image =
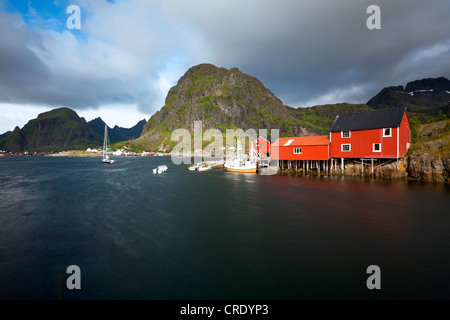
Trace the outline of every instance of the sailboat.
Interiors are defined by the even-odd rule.
[[[108,164],[112,164],[116,161],[114,160],[109,158],[109,156],[105,153],[110,150],[109,145],[109,140],[108,135],[107,126],[105,123],[104,139],[103,146],[103,150],[102,154],[103,154],[102,162]]]

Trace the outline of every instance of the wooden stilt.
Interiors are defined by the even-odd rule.
[[[371,171],[373,177],[374,169],[374,160],[372,157],[371,162],[371,168],[372,166]]]
[[[344,158],[341,158],[341,172],[343,175],[344,171]]]

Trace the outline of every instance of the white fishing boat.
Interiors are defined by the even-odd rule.
[[[189,165],[188,170],[192,171],[196,171],[198,169],[199,165],[200,164],[195,164],[190,166]]]
[[[231,160],[232,161],[227,161],[224,166],[226,171],[232,172],[249,173],[256,173],[257,171],[257,167],[256,163],[255,163],[249,159],[236,157]]]
[[[159,167],[153,169],[153,173],[156,174],[160,174],[166,172],[168,169],[167,165],[162,165],[158,166]]]
[[[102,156],[103,154],[102,161],[104,163],[108,164],[112,164],[116,161],[115,160],[110,158],[107,154],[108,151],[110,150],[109,145],[109,140],[108,136],[107,125],[105,124],[104,138]]]
[[[198,166],[197,171],[205,171],[212,170],[212,167],[207,165],[203,165],[205,164]]]
[[[252,158],[253,152],[253,148],[251,148],[250,154],[251,156],[244,154],[241,146],[239,142],[238,143],[237,149],[233,152],[228,155],[224,165],[225,170],[230,172],[251,173],[257,173],[257,166],[256,161]]]

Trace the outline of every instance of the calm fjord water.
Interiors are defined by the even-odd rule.
[[[229,173],[221,171],[191,172],[163,157],[119,157],[113,166],[104,165],[99,158],[5,157],[0,160],[0,299],[368,299],[374,298],[401,299],[450,299],[450,189],[447,185],[399,181],[379,181],[343,178],[310,178]],[[66,285],[68,265],[78,265],[81,270],[81,290],[68,290]],[[381,268],[381,290],[368,290],[366,268],[374,264]],[[165,174],[154,175],[151,170],[164,162],[169,168]]]

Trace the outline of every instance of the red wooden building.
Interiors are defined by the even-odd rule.
[[[261,136],[260,136],[253,142],[253,146],[254,150],[258,153],[261,158],[265,158],[270,157],[270,153],[271,143],[265,138]]]
[[[331,158],[376,159],[397,159],[403,157],[409,149],[410,143],[410,128],[406,109],[401,108],[399,109],[385,110],[374,112],[337,116],[330,130],[330,150]]]
[[[328,169],[329,151],[329,143],[328,136],[307,136],[303,137],[278,138],[271,146],[271,160],[280,160],[280,168],[293,168],[297,169],[303,167],[303,171],[307,171],[311,168],[316,168],[320,173],[321,167],[323,171]]]
[[[329,160],[329,143],[328,136],[307,136],[303,137],[278,138],[271,146],[271,150],[272,160]]]

